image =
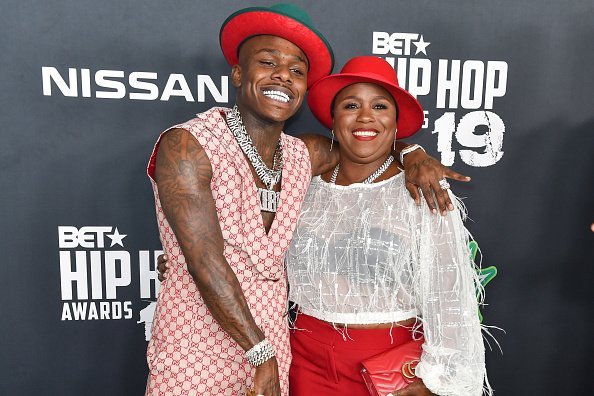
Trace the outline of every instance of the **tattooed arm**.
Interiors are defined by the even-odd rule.
[[[406,186],[412,198],[419,204],[421,197],[419,191],[420,189],[431,211],[437,214],[437,206],[441,213],[445,215],[447,209],[453,210],[454,206],[445,190],[440,189],[439,180],[446,178],[450,178],[460,181],[467,181],[471,179],[448,168],[422,150],[416,150],[404,156],[404,165]],[[309,152],[312,168],[312,175],[316,176],[324,173],[335,167],[340,158],[338,142],[334,141],[332,151],[330,151],[331,140],[321,135],[311,134],[305,134],[298,136],[307,146]],[[407,143],[397,141],[393,154],[398,159],[402,150],[407,147]]]
[[[337,142],[330,139],[321,135],[315,134],[301,134],[303,135],[296,136],[304,142],[308,150],[311,163],[312,172],[312,176],[320,175],[334,168],[338,163],[340,156]]]
[[[165,215],[176,236],[186,260],[188,270],[192,276],[206,305],[219,325],[246,351],[265,338],[261,329],[256,325],[236,276],[223,254],[224,244],[210,185],[212,174],[211,164],[204,150],[190,133],[182,129],[175,129],[168,132],[163,136],[156,158],[155,178],[162,207]],[[257,367],[254,382],[255,389],[259,394],[274,395],[280,394],[277,362],[274,358]]]

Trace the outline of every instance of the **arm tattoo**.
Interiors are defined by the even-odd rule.
[[[224,244],[210,185],[212,174],[210,162],[202,147],[190,133],[181,129],[174,129],[164,135],[157,154],[155,173],[159,196],[164,213],[179,243],[186,260],[188,269],[196,284],[205,303],[215,319],[221,326],[240,346],[246,350],[265,337],[262,332],[256,325],[236,276],[223,254]]]
[[[310,134],[305,134],[297,137],[303,140],[307,147],[309,152],[312,168],[312,175],[314,176],[322,174],[332,169],[338,164],[339,158],[338,142],[334,142],[332,151],[330,150],[331,144],[331,140],[330,139],[320,135]]]

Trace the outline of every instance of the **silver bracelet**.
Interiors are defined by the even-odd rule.
[[[265,338],[264,340],[258,343],[248,350],[245,354],[247,361],[254,367],[258,366],[262,364],[276,355],[273,347],[271,343]]]
[[[418,144],[413,144],[409,146],[408,146],[401,151],[400,154],[400,162],[404,167],[404,155],[405,155],[415,150],[420,149],[424,151],[425,152],[424,148]]]

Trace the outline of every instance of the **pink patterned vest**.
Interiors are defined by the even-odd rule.
[[[282,173],[280,205],[268,234],[264,230],[254,179],[247,161],[223,118],[224,108],[212,108],[186,123],[171,127],[186,129],[197,139],[210,159],[213,172],[211,186],[224,241],[224,255],[236,274],[254,318],[276,349],[283,393],[288,395],[288,373],[291,357],[287,319],[284,315],[287,310],[287,286],[284,267],[284,255],[290,243],[303,199],[311,178],[311,165],[306,145],[298,139],[282,134],[284,161]],[[161,284],[147,356],[150,371],[146,394],[181,394],[220,395],[242,395],[252,384],[254,369],[245,361],[243,349],[222,330],[205,305],[187,269],[184,256],[162,210],[156,184],[153,179],[156,155],[161,138],[159,136],[148,166],[148,174],[152,181],[161,242],[169,260],[168,278]]]

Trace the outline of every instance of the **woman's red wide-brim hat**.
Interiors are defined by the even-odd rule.
[[[417,132],[422,126],[424,119],[424,115],[422,107],[415,97],[399,86],[396,73],[393,67],[383,59],[373,56],[359,56],[351,59],[345,64],[340,73],[330,75],[321,79],[310,88],[308,96],[308,103],[311,111],[320,122],[328,128],[332,130],[332,102],[339,91],[348,86],[357,83],[374,83],[384,88],[391,94],[398,106],[397,138],[406,138]]]
[[[219,38],[221,48],[228,63],[232,65],[238,64],[238,50],[241,44],[250,37],[261,35],[271,35],[283,38],[298,46],[306,55],[309,63],[308,78],[308,87],[323,77],[331,73],[334,63],[334,56],[330,45],[321,33],[314,28],[312,22],[307,13],[297,6],[292,4],[277,4],[269,7],[253,7],[242,9],[234,13],[226,19],[221,28]]]

